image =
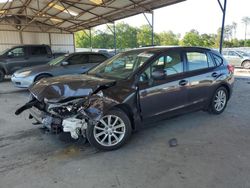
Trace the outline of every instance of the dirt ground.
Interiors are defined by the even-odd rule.
[[[178,188],[182,187],[189,188],[209,188],[213,187],[236,188],[250,187],[250,117],[249,113],[250,101],[250,72],[239,68],[236,72],[236,79],[233,95],[224,113],[218,116],[211,115],[202,111],[188,114],[156,123],[150,127],[133,134],[131,139],[125,146],[118,150],[109,152],[101,152],[80,141],[71,140],[68,135],[53,135],[42,130],[40,125],[32,125],[32,120],[28,120],[28,116],[26,112],[19,116],[15,116],[14,111],[21,105],[27,101],[28,94],[26,90],[14,88],[8,79],[0,85],[0,188],[25,188],[29,187],[42,188],[67,187],[72,188],[76,187],[93,188],[113,188],[117,187],[126,188],[167,188]],[[178,147],[169,147],[168,142],[170,138],[178,138]]]

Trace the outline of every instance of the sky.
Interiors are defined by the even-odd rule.
[[[217,33],[217,28],[221,27],[222,19],[222,12],[217,1],[218,0],[188,0],[181,3],[158,9],[154,10],[154,26],[155,32],[167,31],[171,30],[176,33],[180,33],[182,37],[184,34],[192,29],[195,29],[201,33]],[[227,0],[227,5],[226,24],[232,24],[232,22],[238,23],[236,35],[238,39],[244,39],[244,25],[241,21],[242,17],[246,16],[250,17],[250,0]],[[145,18],[142,14],[118,21],[119,22],[123,21],[133,26],[139,26],[147,23]],[[250,38],[250,25],[249,30],[247,38]],[[151,19],[150,14],[147,18]],[[225,0],[221,0],[222,4]]]

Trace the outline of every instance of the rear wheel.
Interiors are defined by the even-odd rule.
[[[248,59],[246,62],[245,60],[242,64],[243,68],[248,69],[250,69],[250,61]]]
[[[45,75],[40,75],[36,77],[35,82],[36,82],[44,78],[48,78],[53,76],[49,75],[47,75],[43,74]]]
[[[87,131],[87,137],[91,145],[92,145],[98,149],[103,150],[112,150],[117,149],[123,145],[124,145],[131,135],[131,123],[127,115],[123,111],[118,109],[115,109],[110,111],[101,118],[98,123],[92,126],[88,126]]]
[[[2,70],[0,70],[0,82],[4,81],[5,75],[4,71]]]
[[[221,114],[225,109],[227,105],[228,99],[228,92],[226,88],[224,87],[219,87],[215,92],[211,102],[209,111],[213,114]]]

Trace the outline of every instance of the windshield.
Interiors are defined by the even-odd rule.
[[[139,50],[141,51],[132,51],[118,54],[112,58],[107,60],[88,72],[88,74],[93,75],[100,77],[109,77],[117,79],[125,79],[146,62],[149,58],[153,56],[154,54],[153,52],[149,52],[143,51]]]
[[[48,62],[48,63],[50,66],[54,66],[60,64],[63,59],[65,59],[65,58],[64,54],[63,56],[60,56]]]
[[[0,55],[1,55],[5,54],[9,49],[6,49],[2,51],[1,50]]]

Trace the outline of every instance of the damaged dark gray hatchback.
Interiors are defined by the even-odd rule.
[[[223,112],[231,95],[234,80],[233,73],[233,69],[219,53],[209,49],[193,47],[153,47],[149,48],[144,48],[128,51],[117,55],[94,68],[86,75],[64,76],[46,79],[42,79],[30,88],[32,99],[22,107],[17,110],[15,114],[19,114],[26,109],[30,109],[31,116],[51,130],[70,132],[71,136],[76,139],[80,136],[86,137],[92,145],[99,149],[106,150],[116,149],[123,145],[129,138],[132,131],[138,129],[142,126],[157,119],[197,110],[206,110],[214,114],[219,114]]]

